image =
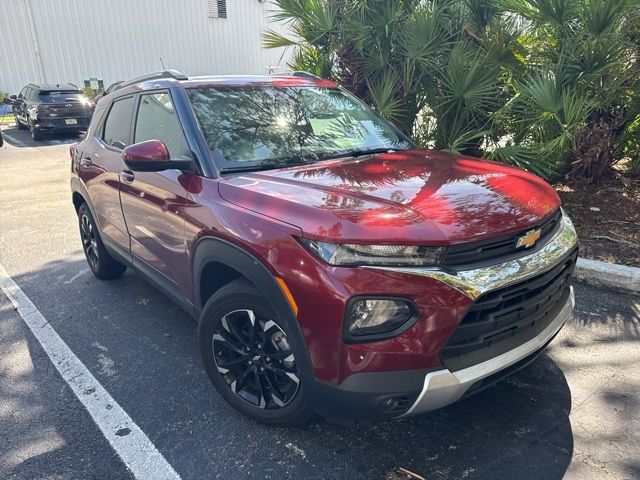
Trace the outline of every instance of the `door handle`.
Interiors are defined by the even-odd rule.
[[[94,165],[92,159],[89,157],[82,157],[80,161],[80,165],[84,167],[90,167]]]
[[[132,183],[133,182],[135,178],[134,173],[130,170],[124,170],[120,172],[120,176],[121,180],[128,183]]]

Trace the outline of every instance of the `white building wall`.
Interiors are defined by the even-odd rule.
[[[226,74],[266,74],[270,66],[279,65],[286,69],[282,51],[261,48],[261,33],[267,28],[283,28],[270,21],[273,5],[255,0],[227,0],[227,18],[209,18],[208,0],[0,0],[0,91],[16,93],[26,84],[32,82],[70,82],[82,86],[83,80],[93,77],[104,80],[105,87],[117,80],[123,80],[162,69],[161,58],[166,68],[174,68],[187,75]]]

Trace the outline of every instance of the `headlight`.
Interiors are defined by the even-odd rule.
[[[342,266],[375,265],[394,266],[423,266],[436,265],[440,262],[444,249],[442,247],[398,246],[386,245],[372,245],[342,244],[323,242],[300,238],[300,242],[316,255],[331,265]]]
[[[352,343],[377,341],[398,335],[414,324],[418,316],[416,307],[408,300],[399,298],[381,297],[355,297],[349,301],[346,312],[344,335],[345,341]]]

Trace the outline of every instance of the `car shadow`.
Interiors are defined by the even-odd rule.
[[[42,140],[36,141],[32,139],[28,130],[20,130],[14,126],[2,128],[2,133],[5,143],[17,148],[42,147],[57,145],[70,144],[80,141],[85,132],[75,133],[62,133],[46,134]]]
[[[37,270],[13,277],[45,316],[54,329],[149,437],[183,478],[202,478],[215,472],[223,478],[235,478],[241,470],[244,478],[297,478],[348,479],[469,478],[562,478],[570,464],[575,444],[570,422],[571,392],[563,373],[556,363],[544,353],[531,365],[477,395],[443,409],[426,415],[368,426],[340,426],[316,419],[302,426],[283,428],[266,427],[243,417],[225,403],[211,385],[198,357],[196,323],[135,273],[128,272],[117,281],[103,282],[93,277],[79,255],[72,260],[52,262]],[[73,429],[61,426],[58,433],[72,444]],[[105,356],[112,366],[105,371]]]

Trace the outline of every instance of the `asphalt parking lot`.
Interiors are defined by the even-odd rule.
[[[578,285],[576,314],[538,361],[498,385],[467,400],[432,414],[368,427],[343,427],[316,420],[298,428],[268,428],[241,417],[217,395],[203,370],[196,347],[196,325],[182,311],[133,272],[114,282],[101,282],[91,275],[81,250],[75,215],[70,199],[68,145],[77,139],[58,137],[34,144],[26,132],[5,129],[5,146],[0,149],[0,263],[70,349],[146,435],[182,479],[226,478],[425,479],[524,478],[627,479],[640,477],[640,297]],[[0,294],[0,479],[123,479],[132,476],[4,294]]]

